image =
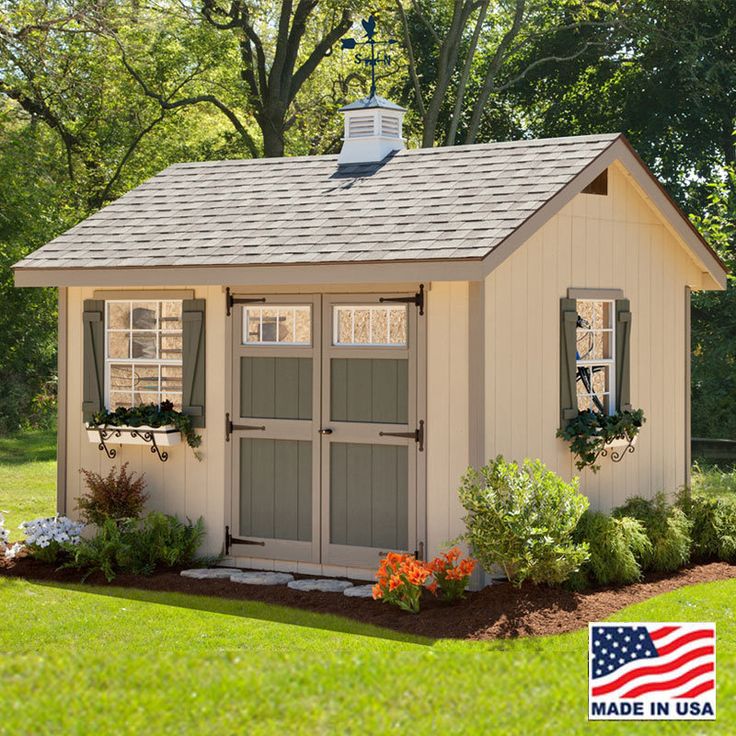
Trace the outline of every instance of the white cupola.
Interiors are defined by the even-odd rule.
[[[402,135],[402,126],[405,109],[379,96],[375,95],[353,102],[339,109],[344,116],[344,131],[343,144],[337,164],[371,163],[383,160],[388,154],[405,148],[405,141]]]

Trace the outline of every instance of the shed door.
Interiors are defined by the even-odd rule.
[[[319,562],[320,442],[320,299],[310,295],[306,297],[279,297],[255,298],[233,310],[233,344],[234,348],[232,425],[233,483],[231,525],[235,555],[312,562]]]
[[[416,387],[416,309],[404,303],[380,303],[379,297],[325,297],[323,301],[322,418],[322,561],[327,564],[376,567],[379,557],[389,551],[414,550],[416,542],[416,444],[414,433],[417,426]]]

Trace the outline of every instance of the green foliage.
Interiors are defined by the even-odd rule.
[[[521,468],[516,462],[507,462],[500,455],[495,461],[476,470],[470,467],[463,477],[459,493],[460,501],[468,514],[463,518],[468,532],[463,536],[470,544],[476,557],[487,570],[499,564],[509,580],[518,585],[527,580],[537,583],[562,583],[588,559],[588,545],[574,541],[572,535],[581,516],[588,506],[588,499],[580,493],[577,479],[568,484],[538,460],[525,460]]]
[[[691,550],[690,522],[680,507],[669,504],[664,493],[659,492],[650,500],[635,496],[612,512],[616,518],[631,517],[642,522],[652,547],[641,551],[638,557],[643,571],[673,572],[689,563]]]
[[[692,543],[691,553],[694,560],[701,561],[713,560],[736,561],[736,500],[693,495],[689,489],[685,488],[678,493],[676,504],[683,512],[690,522]]]
[[[577,457],[576,466],[579,470],[589,467],[593,472],[597,472],[600,468],[596,461],[600,452],[604,450],[607,443],[617,439],[633,440],[638,434],[645,420],[643,410],[638,410],[618,412],[613,415],[607,415],[589,410],[579,412],[577,416],[567,422],[565,426],[558,430],[557,436],[570,442],[571,452]]]
[[[641,522],[636,519],[628,517],[613,517],[603,513],[586,511],[581,518],[575,530],[573,537],[576,542],[587,543],[590,551],[590,558],[572,578],[572,588],[583,588],[592,585],[624,585],[638,581],[642,575],[639,559],[651,553],[652,545]]]
[[[724,468],[706,462],[696,461],[692,465],[691,484],[693,494],[729,498],[736,498],[736,468],[730,465]]]
[[[193,427],[191,417],[181,412],[174,410],[173,405],[170,401],[163,401],[160,405],[154,404],[145,404],[136,406],[132,408],[119,407],[112,412],[104,410],[93,415],[90,422],[91,426],[125,426],[138,427],[142,426],[159,427],[167,425],[173,425],[179,430],[189,446],[193,448],[199,447],[201,443],[201,436],[197,434]]]
[[[82,468],[80,472],[84,477],[88,490],[78,498],[77,508],[83,521],[102,527],[109,518],[119,524],[131,519],[137,519],[142,512],[148,496],[144,491],[146,484],[143,474],[136,478],[134,472],[127,473],[128,462],[120,466],[119,472],[114,465],[104,477],[97,473]]]
[[[176,518],[155,511],[141,520],[129,520],[119,523],[110,518],[105,520],[94,537],[82,540],[79,545],[68,549],[72,559],[63,566],[85,570],[85,578],[96,571],[101,572],[110,583],[119,573],[149,575],[162,567],[172,567],[192,563],[205,533],[202,517],[194,525],[188,519],[186,524]]]

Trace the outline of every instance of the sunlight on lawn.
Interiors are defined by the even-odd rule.
[[[11,542],[23,537],[18,528],[19,523],[41,516],[54,515],[56,507],[56,439],[54,431],[33,431],[11,437],[0,437],[0,510],[6,518],[6,526],[10,531]]]

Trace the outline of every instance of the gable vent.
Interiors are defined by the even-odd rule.
[[[374,116],[372,113],[365,115],[352,117],[349,121],[348,132],[348,136],[351,138],[359,138],[372,136],[374,133]]]
[[[398,116],[382,114],[381,117],[381,129],[382,135],[392,137],[399,137],[400,133],[400,124]]]

